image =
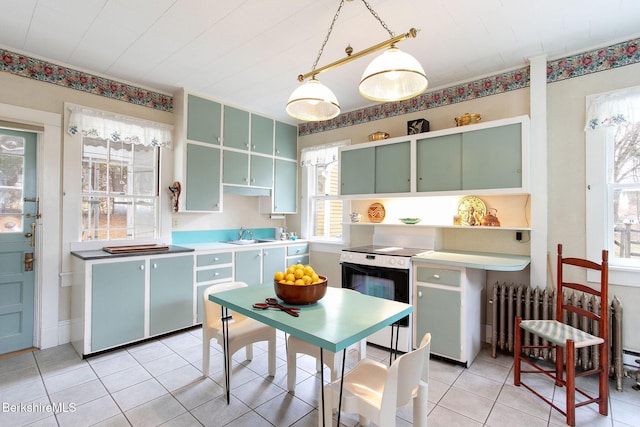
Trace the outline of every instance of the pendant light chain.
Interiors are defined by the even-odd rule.
[[[335,23],[340,13],[341,9],[344,4],[344,0],[341,0],[341,1],[332,21],[330,27],[326,36],[319,51],[316,59],[312,67],[312,73],[316,68],[322,54],[325,46],[332,32]]]
[[[373,9],[366,0],[362,0],[365,5],[369,11],[379,22],[386,31],[390,34],[391,38],[395,37],[395,33],[390,30],[386,24]]]

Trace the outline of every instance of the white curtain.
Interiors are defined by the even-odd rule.
[[[586,131],[604,127],[614,126],[624,123],[635,123],[640,122],[640,86],[634,87],[598,95],[594,95],[587,97],[587,113],[585,129]]]
[[[72,135],[79,133],[84,136],[106,139],[116,142],[122,142],[147,146],[156,146],[172,149],[171,138],[173,127],[165,124],[135,118],[130,116],[121,115],[72,105],[69,109],[71,113],[67,132]]]
[[[325,166],[337,161],[338,161],[338,155],[340,147],[348,145],[350,141],[340,141],[340,142],[310,147],[301,150],[301,159],[300,164],[302,167],[321,166]]]

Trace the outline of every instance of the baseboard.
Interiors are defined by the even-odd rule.
[[[58,341],[57,345],[65,344],[71,342],[71,320],[62,320],[64,321],[59,321],[58,326]]]

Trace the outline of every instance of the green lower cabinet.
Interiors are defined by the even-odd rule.
[[[244,282],[250,285],[257,285],[261,284],[261,278],[262,252],[259,248],[258,250],[238,251],[235,255],[235,281]]]
[[[91,290],[91,352],[97,351],[135,341],[144,338],[145,308],[145,260],[138,260],[112,263],[98,264],[92,265]]]
[[[272,248],[267,248],[263,249],[263,282],[268,283],[272,281],[274,274],[278,271],[284,271],[285,267],[285,247],[274,247]]]
[[[416,303],[416,337],[421,337],[428,332],[432,333],[431,353],[461,361],[462,355],[461,312],[461,294],[459,289],[442,289],[418,285],[418,297]]]
[[[190,255],[184,256],[150,259],[149,328],[150,337],[156,335],[190,326],[193,322],[193,284],[194,258]]]

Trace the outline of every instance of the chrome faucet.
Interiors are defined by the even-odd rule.
[[[250,241],[251,240],[253,239],[253,233],[248,229],[246,229],[243,227],[242,226],[238,234],[238,240],[243,240],[243,235],[244,237],[245,233],[248,233]]]

